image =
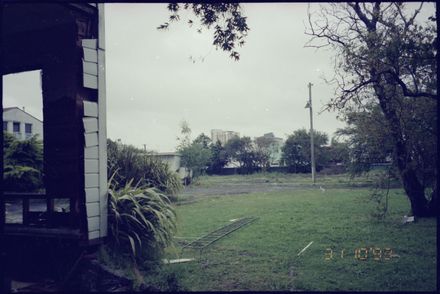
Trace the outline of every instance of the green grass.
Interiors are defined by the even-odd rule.
[[[234,232],[210,246],[199,257],[199,252],[185,249],[180,256],[180,250],[168,249],[168,258],[185,257],[201,258],[194,262],[168,265],[168,271],[172,271],[183,289],[192,291],[215,290],[305,290],[328,291],[332,290],[397,291],[432,291],[436,289],[436,219],[422,219],[415,223],[402,225],[400,221],[403,215],[409,213],[409,202],[401,189],[390,190],[389,215],[383,220],[377,220],[370,215],[375,210],[368,189],[347,189],[328,189],[324,192],[309,189],[272,193],[258,193],[236,196],[210,197],[191,204],[177,206],[178,230],[176,236],[191,239],[205,234],[227,223],[232,219],[247,216],[257,216],[258,220]],[[363,247],[392,248],[400,257],[389,260],[375,261],[370,255],[366,261],[354,259],[354,249]],[[259,175],[239,176],[205,177],[200,185],[218,184],[225,180],[229,181],[257,180]],[[328,247],[334,250],[333,260],[325,260],[325,251]],[[312,241],[312,245],[298,258],[297,253]],[[345,258],[340,258],[340,252],[345,248]],[[335,177],[329,181],[342,180]],[[283,180],[278,174],[275,178]]]

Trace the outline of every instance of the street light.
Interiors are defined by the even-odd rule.
[[[308,86],[309,90],[309,100],[306,105],[305,108],[309,108],[310,112],[310,132],[311,152],[311,167],[312,179],[314,185],[315,183],[315,167],[314,148],[314,141],[313,122],[312,102],[311,89],[311,88],[313,84],[309,82]]]

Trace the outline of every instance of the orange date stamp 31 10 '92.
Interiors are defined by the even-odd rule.
[[[393,250],[387,247],[382,249],[378,247],[364,247],[360,248],[356,248],[354,251],[354,259],[361,260],[363,261],[368,260],[370,251],[371,255],[374,261],[390,260],[393,258],[399,257],[399,255],[395,254]],[[344,258],[348,256],[353,256],[352,253],[348,252],[344,249],[340,250],[340,254],[334,254],[334,252],[331,248],[327,248],[325,252],[324,259],[327,260],[332,260],[336,256],[340,256],[340,258]]]

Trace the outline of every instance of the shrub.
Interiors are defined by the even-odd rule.
[[[27,166],[17,166],[7,165],[4,169],[4,176],[3,183],[5,191],[22,192],[34,192],[39,190],[43,188],[41,172],[34,168]]]
[[[43,148],[42,141],[35,136],[29,139],[21,141],[14,138],[11,142],[9,137],[7,140],[6,139],[8,148],[4,151],[5,165],[9,165],[26,166],[41,170],[43,169]]]
[[[203,174],[206,169],[210,164],[212,154],[210,149],[197,142],[194,142],[188,146],[181,147],[178,152],[182,155],[181,160],[182,165],[192,171],[192,177],[196,178]]]
[[[132,180],[142,187],[154,187],[167,194],[174,200],[176,195],[182,188],[182,184],[178,175],[174,172],[170,170],[167,164],[162,162],[158,159],[151,156],[146,152],[134,147],[130,145],[120,144],[110,140],[108,140],[108,146],[107,150],[108,156],[108,175],[114,175],[115,184],[114,182],[115,190],[123,187],[131,180]]]
[[[43,149],[42,142],[35,137],[33,137],[27,140],[20,141],[8,133],[4,132],[4,143],[3,147],[4,157],[4,176],[3,180],[4,190],[18,192],[34,192],[43,188]]]
[[[155,188],[141,188],[132,186],[132,181],[129,181],[122,189],[116,190],[111,178],[109,192],[109,237],[110,245],[114,250],[123,254],[127,253],[135,260],[139,260],[143,262],[150,259],[154,259],[159,256],[164,248],[172,243],[172,237],[176,227],[176,215],[168,197]]]

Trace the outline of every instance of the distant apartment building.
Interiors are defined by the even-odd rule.
[[[270,165],[272,166],[276,166],[280,165],[280,163],[282,155],[282,147],[284,143],[284,139],[275,136],[272,132],[268,133],[267,133],[262,136],[258,137],[255,138],[255,141],[260,140],[265,142],[268,146],[268,147],[270,154]]]
[[[228,141],[234,137],[239,137],[239,133],[238,132],[230,131],[225,131],[218,129],[212,129],[211,132],[211,140],[214,144],[215,143],[218,141],[224,146]]]
[[[35,135],[38,135],[39,140],[43,140],[43,122],[25,111],[17,107],[10,107],[6,108],[3,108],[3,130],[14,135],[17,139],[22,140],[28,139]]]

